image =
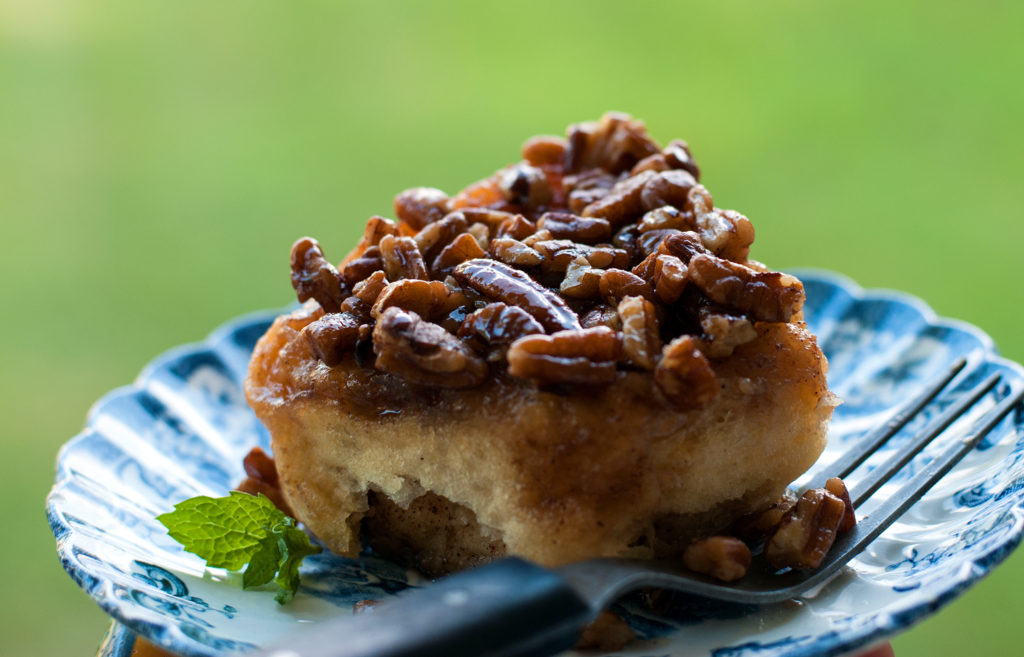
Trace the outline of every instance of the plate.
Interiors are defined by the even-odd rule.
[[[181,500],[197,495],[223,495],[243,478],[242,457],[254,444],[268,446],[269,436],[246,405],[241,388],[250,352],[277,312],[245,316],[217,330],[204,343],[175,349],[148,365],[134,385],[111,392],[91,409],[86,429],[63,447],[47,509],[62,564],[74,580],[109,614],[128,629],[185,656],[218,657],[283,638],[309,624],[349,611],[357,600],[382,599],[424,582],[415,574],[378,558],[347,559],[325,554],[307,559],[302,570],[303,588],[290,605],[278,607],[272,588],[242,591],[239,575],[209,568],[170,539],[155,518]],[[787,603],[758,607],[680,601],[661,616],[627,604],[619,608],[641,638],[616,654],[654,657],[702,655],[721,657],[837,655],[898,632],[949,602],[1002,561],[1020,541],[1024,524],[1024,411],[1019,406],[951,473],[837,577],[809,596]],[[844,402],[836,411],[823,461],[833,458],[958,357],[966,355],[970,364],[954,385],[962,389],[998,370],[1005,380],[975,408],[975,418],[1024,381],[1024,369],[997,356],[990,338],[968,324],[937,318],[921,301],[900,293],[862,290],[844,278],[826,272],[804,271],[807,319],[830,361],[829,383]],[[893,440],[891,450],[949,403],[944,397]],[[946,440],[968,431],[970,416],[947,431]],[[921,464],[918,458],[891,485],[895,487]],[[887,456],[882,452],[867,463],[867,470]]]

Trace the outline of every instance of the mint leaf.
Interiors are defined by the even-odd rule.
[[[310,543],[308,536],[295,525],[295,521],[276,508],[268,498],[232,491],[229,496],[221,498],[201,496],[189,499],[175,505],[175,510],[156,517],[167,528],[171,537],[182,544],[184,548],[206,560],[208,566],[237,571],[244,567],[243,588],[260,586],[274,579],[280,589],[275,599],[281,604],[291,600],[299,586],[299,567],[306,556],[320,552],[321,548]]]
[[[280,533],[278,542],[282,547],[281,551],[284,555],[284,559],[279,568],[278,577],[274,580],[280,588],[275,600],[282,605],[290,601],[299,587],[299,567],[306,556],[320,552],[319,546],[312,545],[307,535],[301,530],[292,526],[288,526]]]

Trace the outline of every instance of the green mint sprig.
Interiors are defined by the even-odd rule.
[[[257,587],[274,580],[279,588],[274,600],[283,605],[293,598],[299,586],[299,567],[306,556],[321,552],[321,548],[311,543],[308,536],[296,526],[295,521],[275,507],[267,497],[232,491],[229,496],[220,498],[197,496],[177,504],[174,511],[156,517],[167,528],[172,538],[183,545],[185,550],[205,559],[208,566],[235,571],[245,568],[243,575],[243,588]]]

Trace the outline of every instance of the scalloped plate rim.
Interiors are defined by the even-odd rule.
[[[243,326],[272,319],[295,305],[284,308],[251,311],[226,321],[201,340],[176,346],[164,351],[145,365],[132,383],[110,390],[90,406],[84,429],[64,443],[58,452],[55,482],[46,499],[47,518],[56,540],[57,554],[66,572],[107,614],[128,630],[166,647],[182,644],[188,650],[181,654],[219,657],[224,654],[196,642],[175,624],[157,624],[132,619],[121,610],[124,605],[112,600],[104,588],[105,580],[75,568],[69,551],[74,549],[68,538],[74,531],[54,504],[67,477],[61,466],[65,454],[93,433],[92,423],[97,414],[113,400],[145,391],[145,384],[158,369],[183,356],[210,349]],[[1014,518],[1012,530],[1002,542],[961,566],[946,588],[935,597],[923,600],[895,613],[887,613],[849,630],[840,630],[820,635],[812,642],[787,653],[790,657],[835,657],[885,639],[915,624],[918,620],[943,608],[988,574],[1014,551],[1024,539],[1024,497],[1012,507]],[[885,288],[864,288],[846,275],[824,269],[799,267],[786,270],[804,280],[815,280],[837,287],[855,300],[875,299],[902,304],[915,309],[928,324],[966,333],[978,339],[984,353],[980,360],[1005,368],[1024,380],[1024,366],[1001,356],[993,339],[982,329],[964,320],[939,316],[926,301],[907,292]]]

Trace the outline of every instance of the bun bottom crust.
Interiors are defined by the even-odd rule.
[[[480,387],[460,390],[422,386],[358,365],[353,356],[331,369],[317,360],[299,330],[320,315],[307,308],[278,318],[256,347],[245,388],[250,404],[268,429],[285,499],[302,522],[335,553],[354,557],[364,540],[381,551],[436,575],[472,566],[510,552],[550,567],[599,555],[647,558],[677,555],[692,538],[727,528],[737,517],[775,503],[789,483],[807,469],[821,453],[835,400],[826,386],[826,362],[812,335],[799,323],[758,323],[758,338],[712,364],[721,388],[716,400],[696,411],[681,411],[665,400],[648,372],[621,372],[613,385],[555,393],[497,372]]]

